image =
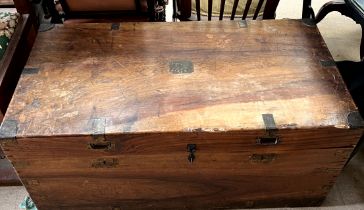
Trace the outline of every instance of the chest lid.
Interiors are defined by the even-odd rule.
[[[309,26],[298,20],[268,20],[266,21],[248,21],[245,28],[238,21],[166,23],[122,23],[118,28],[113,24],[74,24],[57,26],[52,30],[39,34],[5,117],[5,124],[15,123],[17,137],[77,135],[88,135],[95,132],[95,122],[99,122],[105,134],[208,131],[214,132],[263,129],[267,126],[262,118],[263,114],[272,114],[277,129],[291,128],[330,127],[349,128],[348,116],[357,110],[335,66],[332,58],[317,28]]]

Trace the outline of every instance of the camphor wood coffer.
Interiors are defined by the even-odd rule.
[[[39,34],[1,127],[1,147],[16,169],[22,181],[39,209],[226,209],[230,208],[317,205],[324,199],[361,136],[363,123],[326,46],[316,26],[309,26],[297,20],[244,21],[244,28],[239,21],[165,23],[122,23],[117,27],[113,24],[67,24]]]

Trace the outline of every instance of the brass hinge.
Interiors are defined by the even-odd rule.
[[[354,111],[356,112],[350,112],[347,117],[348,124],[351,129],[353,129],[364,128],[364,121],[362,117],[358,111]]]
[[[192,61],[186,60],[174,60],[176,61],[171,61],[169,64],[169,71],[173,74],[188,74],[193,72],[194,71],[194,67]]]
[[[88,144],[89,149],[100,150],[109,150],[113,148],[114,148],[114,144],[110,141],[107,140],[105,135],[106,119],[102,118],[96,118],[92,119],[92,138],[93,140]]]
[[[0,159],[5,159],[6,157],[6,156],[3,152],[1,148],[0,149]]]
[[[28,75],[33,74],[38,74],[39,70],[39,68],[27,67],[23,69],[22,74]]]
[[[17,133],[18,129],[18,121],[14,120],[6,120],[1,124],[0,131],[0,142],[2,146],[9,143],[9,142],[13,143],[17,143],[16,138]]]
[[[278,129],[275,122],[274,118],[272,114],[263,114],[262,117],[264,122],[266,133],[266,135],[259,137],[256,139],[256,143],[260,145],[275,145],[279,143],[280,139],[277,133],[278,133]]]
[[[239,27],[242,28],[247,28],[248,26],[247,21],[245,20],[240,20],[238,23]]]
[[[335,67],[336,66],[336,62],[333,60],[320,60],[320,63],[322,67]]]

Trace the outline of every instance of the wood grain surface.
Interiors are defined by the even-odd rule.
[[[39,209],[222,209],[247,207],[298,206],[318,205],[322,201],[337,177],[362,133],[347,117],[357,110],[316,27],[308,26],[297,20],[249,21],[243,28],[239,21],[166,23],[121,23],[119,27],[109,24],[66,24],[39,35],[18,85],[0,133],[3,137],[1,145]],[[272,113],[278,130],[267,130],[261,115]],[[279,139],[271,145],[259,144],[257,139],[273,135]],[[188,161],[191,153],[186,146],[192,144],[196,145],[194,162]]]
[[[301,21],[290,21],[286,20],[272,21],[248,21],[248,28],[239,28],[238,22],[190,23],[122,23],[119,30],[110,30],[110,24],[87,24],[59,26],[48,32],[39,35],[26,67],[40,69],[36,74],[23,74],[11,105],[12,109],[7,114],[7,118],[19,120],[18,136],[39,136],[85,134],[91,134],[86,125],[91,118],[106,118],[106,133],[134,132],[176,132],[197,129],[225,131],[247,129],[262,129],[264,126],[261,115],[267,113],[272,113],[279,127],[292,124],[299,128],[305,128],[321,126],[347,127],[347,115],[356,109],[335,66],[323,67],[319,61],[333,61],[316,27],[305,26]],[[174,74],[169,71],[170,61],[192,61],[194,72],[185,74]]]

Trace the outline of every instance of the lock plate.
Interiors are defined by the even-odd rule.
[[[196,144],[188,144],[187,147],[187,152],[189,153],[188,157],[188,161],[191,163],[195,160],[196,156],[195,158],[195,153],[197,149],[197,148]]]

